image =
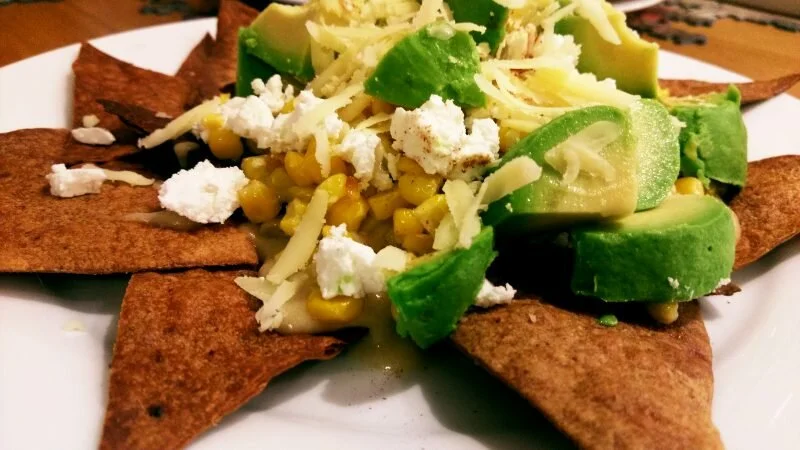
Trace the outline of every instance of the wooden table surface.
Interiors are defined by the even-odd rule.
[[[28,3],[16,3],[0,7],[0,67],[51,49],[109,34],[146,26],[182,20],[181,15],[176,13],[163,16],[141,14],[140,10],[146,2],[139,0],[63,0]],[[698,28],[673,23],[674,27],[705,34],[708,38],[707,45],[676,45],[670,42],[655,40],[665,49],[712,63],[752,78],[770,78],[794,72],[800,72],[800,34],[784,31],[768,26],[722,19],[709,28]],[[790,92],[800,99],[800,86],[796,86]],[[196,0],[188,3],[208,3]]]

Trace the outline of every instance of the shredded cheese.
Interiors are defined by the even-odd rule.
[[[331,173],[331,145],[328,139],[328,133],[325,129],[325,127],[319,127],[314,133],[314,140],[316,144],[314,153],[314,157],[319,164],[321,173],[323,178],[327,178]]]
[[[208,100],[193,108],[169,122],[164,128],[158,129],[149,135],[139,140],[138,145],[143,148],[148,149],[155,147],[163,143],[176,138],[190,131],[194,125],[199,122],[202,118],[215,112],[222,103],[222,97],[218,96],[210,100]]]
[[[330,114],[334,113],[351,102],[354,96],[362,92],[364,88],[362,84],[357,84],[348,87],[336,96],[327,99],[311,109],[298,120],[294,125],[294,131],[299,135],[304,135],[313,134],[318,125]]]
[[[391,120],[392,116],[386,113],[379,113],[368,118],[356,124],[355,129],[368,129],[373,126],[382,123],[387,122]]]

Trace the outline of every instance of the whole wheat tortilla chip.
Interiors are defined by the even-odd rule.
[[[187,272],[170,274],[150,273],[135,274],[131,279],[123,301],[110,373],[109,396],[100,449],[174,449],[182,447],[262,391],[271,379],[304,361],[330,359],[339,353],[346,343],[333,337],[301,335],[284,336],[273,333],[260,333],[254,316],[253,299],[234,284],[235,272],[210,272],[203,270],[192,270]]]
[[[188,106],[193,106],[220,93],[225,87],[235,83],[237,70],[238,38],[238,29],[247,26],[255,19],[259,12],[255,9],[248,6],[236,0],[222,0],[219,7],[216,38],[212,40],[207,34],[189,54],[177,73],[177,77],[184,79],[190,84],[193,90]]]
[[[190,94],[190,89],[187,83],[179,78],[140,68],[106,54],[87,43],[83,43],[78,57],[72,67],[75,75],[72,125],[78,127],[82,126],[82,116],[93,114],[101,120],[97,126],[111,130],[120,139],[119,134],[124,132],[125,128],[118,118],[112,114],[107,113],[97,100],[106,99],[142,107],[157,112],[163,112],[174,117],[181,114]]]
[[[678,97],[693,96],[717,92],[725,92],[732,83],[741,91],[741,104],[746,105],[770,99],[784,92],[789,89],[800,81],[800,72],[768,80],[760,80],[751,82],[729,83],[719,83],[696,80],[678,80],[660,79],[659,84],[661,88],[669,90],[669,96]]]
[[[757,260],[778,246],[800,233],[800,178],[800,155],[786,155],[766,159],[749,163],[747,184],[743,190],[729,205],[737,215],[741,229],[741,236],[737,244],[734,269],[739,269]]]
[[[103,99],[98,99],[97,102],[103,107],[105,111],[118,117],[124,124],[133,129],[142,135],[146,135],[166,126],[171,121],[171,116],[167,117],[156,112],[136,105],[125,103],[121,103],[113,100]]]
[[[718,432],[711,421],[711,403],[713,388],[711,346],[696,302],[683,304],[678,322],[668,327],[651,327],[621,322],[615,327],[607,328],[598,324],[596,316],[560,308],[535,299],[531,299],[464,316],[451,339],[457,346],[528,400],[583,449],[712,449],[723,448]]]
[[[29,129],[0,134],[0,215],[4,224],[0,229],[0,272],[40,272],[89,274],[122,273],[150,270],[205,266],[253,265],[258,262],[254,245],[247,232],[232,225],[207,226],[192,232],[180,232],[127,221],[121,218],[129,213],[159,210],[156,186],[134,187],[124,184],[104,183],[101,193],[72,198],[60,198],[50,195],[46,177],[52,165],[70,160],[69,148],[64,146],[69,134],[67,130],[43,129]]]

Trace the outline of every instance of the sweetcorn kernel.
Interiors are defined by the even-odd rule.
[[[238,159],[242,156],[244,149],[240,137],[228,129],[219,127],[221,128],[208,128],[208,146],[214,156],[220,159]]]
[[[347,176],[343,174],[335,174],[324,180],[317,188],[318,189],[325,190],[328,194],[328,204],[331,205],[338,201],[347,194]]]
[[[311,180],[313,184],[319,184],[323,179],[321,164],[316,160],[316,142],[313,138],[309,143],[306,153],[304,154],[303,169],[305,172],[307,177]]]
[[[248,179],[255,180],[266,180],[269,173],[267,162],[267,157],[262,155],[263,156],[255,156],[244,158],[241,163],[241,168]]]
[[[398,208],[404,207],[407,204],[396,187],[390,190],[379,193],[371,197],[367,200],[374,217],[379,220],[385,220],[390,218]]]
[[[443,179],[441,176],[429,175],[418,175],[406,174],[399,177],[398,186],[401,196],[410,203],[415,205],[419,205],[436,194],[439,190],[443,183]]]
[[[426,254],[432,251],[433,240],[433,236],[428,234],[413,234],[402,237],[402,245],[404,249],[418,255]]]
[[[267,184],[274,188],[279,197],[283,200],[286,200],[290,198],[289,189],[295,185],[287,172],[283,167],[279,167],[272,171],[267,180]]]
[[[674,322],[678,319],[679,315],[678,306],[680,305],[676,302],[667,302],[665,303],[648,303],[647,306],[648,313],[658,322],[664,324],[670,324]]]
[[[308,177],[305,166],[305,157],[296,152],[290,152],[286,154],[284,161],[284,166],[286,171],[294,184],[305,187],[313,185],[313,181]]]
[[[201,123],[202,127],[206,129],[218,129],[224,127],[224,119],[221,114],[216,113],[210,114],[202,118]]]
[[[284,216],[281,220],[279,225],[282,231],[287,235],[292,236],[300,222],[309,204],[299,199],[293,199],[288,205]]]
[[[325,299],[318,288],[314,288],[309,294],[307,298],[306,307],[309,314],[315,319],[324,322],[330,322],[344,324],[351,322],[357,318],[361,313],[364,306],[364,302],[363,298],[356,298],[348,296],[337,296],[330,299]]]
[[[245,215],[250,222],[259,223],[267,221],[276,217],[280,210],[280,203],[278,197],[273,188],[258,180],[250,180],[237,194],[239,201]]]
[[[393,226],[394,234],[398,236],[406,236],[416,234],[420,234],[424,232],[424,228],[422,224],[415,214],[413,210],[405,208],[398,208],[393,215]]]
[[[679,179],[675,182],[675,186],[677,193],[685,195],[704,195],[705,191],[702,182],[698,178],[694,177],[684,177]]]
[[[296,198],[301,200],[305,202],[309,202],[314,192],[314,188],[308,187],[293,186],[288,189],[288,197],[292,199]]]
[[[438,194],[429,198],[413,210],[415,214],[422,224],[426,231],[430,233],[434,233],[436,229],[449,210],[444,194]]]
[[[326,222],[331,225],[337,225],[346,224],[348,231],[354,232],[359,229],[369,210],[367,203],[361,196],[354,196],[346,195],[329,207],[326,217]]]
[[[410,158],[405,156],[401,156],[397,162],[397,170],[402,174],[425,175],[425,171],[417,162]]]
[[[295,104],[294,106],[295,99],[293,98],[283,104],[285,105],[283,107],[279,113],[288,114],[294,111]]]
[[[351,122],[359,116],[366,109],[370,106],[372,102],[370,96],[364,93],[362,93],[355,96],[348,105],[345,106],[338,110],[338,114],[341,120],[347,122]]]

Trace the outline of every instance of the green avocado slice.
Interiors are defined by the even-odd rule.
[[[496,52],[506,33],[505,27],[509,14],[509,9],[492,0],[446,0],[456,22],[468,22],[487,27],[484,33],[474,32],[471,33],[474,40],[478,43],[484,42],[488,44],[493,55]]]
[[[593,73],[600,79],[613,78],[621,90],[648,98],[656,98],[658,91],[657,71],[658,67],[658,45],[642,39],[626,25],[625,14],[604,3],[604,8],[611,24],[622,42],[618,45],[612,44],[601,37],[589,20],[579,16],[570,16],[558,22],[556,26],[556,33],[572,35],[581,47],[578,65],[579,71]]]
[[[468,33],[455,30],[444,22],[437,22],[405,37],[392,47],[381,59],[372,75],[365,82],[365,92],[389,103],[409,108],[417,108],[435,94],[445,99],[451,99],[460,106],[480,107],[485,105],[485,96],[474,81],[474,75],[480,72],[480,63],[475,42]]]
[[[311,16],[313,12],[307,5],[302,6],[271,3],[248,27],[240,31],[240,41],[246,53],[263,61],[277,70],[280,74],[288,74],[300,81],[307,82],[314,78],[315,73],[311,62],[310,43],[310,38],[305,26],[306,22]]]
[[[253,94],[251,83],[254,79],[259,78],[265,81],[273,75],[277,73],[276,69],[264,61],[249,54],[243,38],[243,33],[244,29],[240,29],[238,43],[237,76],[235,90],[235,95],[245,97]]]
[[[733,214],[722,202],[711,196],[689,195],[673,195],[656,208],[615,221],[578,228],[571,233],[575,254],[575,261],[571,285],[576,294],[595,297],[611,302],[643,301],[647,302],[688,301],[713,291],[721,281],[729,277],[733,266],[736,237]]]
[[[726,93],[712,94],[699,97],[671,98],[665,100],[673,115],[686,125],[680,132],[681,160],[681,175],[692,176],[699,178],[708,188],[712,180],[727,185],[741,187],[745,185],[747,174],[747,134],[740,108],[740,93],[736,87],[731,86]]]
[[[636,102],[631,109],[631,122],[633,134],[636,139],[638,162],[638,181],[639,189],[636,210],[641,211],[656,207],[669,195],[679,174],[680,162],[679,128],[665,107],[656,100],[643,99]]]
[[[514,234],[582,221],[625,216],[634,212],[638,199],[638,189],[636,143],[632,136],[630,122],[626,113],[616,108],[608,106],[593,106],[569,112],[554,119],[522,139],[507,152],[501,160],[501,165],[519,156],[528,156],[543,168],[540,179],[490,204],[483,216],[484,224],[496,226],[501,234]],[[545,154],[577,134],[598,123],[610,123],[618,126],[619,136],[613,141],[597,151],[598,155],[610,163],[617,172],[613,181],[581,173],[574,182],[563,184],[561,173],[545,161]]]
[[[491,227],[485,227],[475,238],[468,249],[458,249],[440,254],[388,280],[387,289],[389,297],[397,312],[397,333],[404,337],[409,336],[423,349],[446,337],[454,330],[459,319],[474,302],[484,280],[486,271],[496,255],[494,248],[494,234]]]

